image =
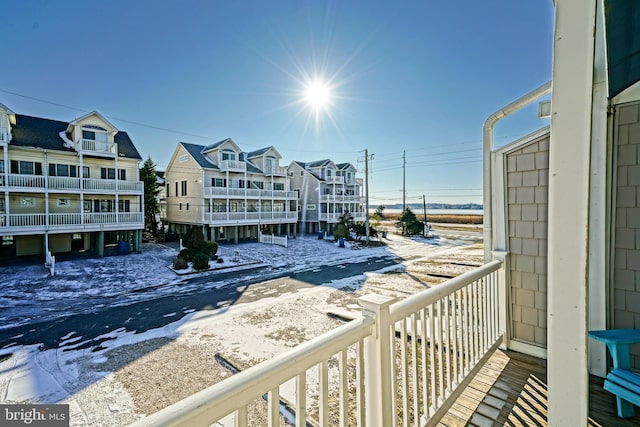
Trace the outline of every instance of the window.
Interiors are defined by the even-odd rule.
[[[222,160],[232,160],[232,161],[236,159],[236,155],[234,151],[226,149],[228,150],[223,150],[221,154],[222,156]]]
[[[10,246],[14,244],[14,237],[11,235],[7,236],[2,236],[2,246]]]
[[[186,210],[189,210],[189,202],[187,202],[186,205]]]
[[[187,182],[188,181],[184,180],[182,181],[181,182],[181,196],[186,196],[187,194]]]
[[[0,160],[0,173],[4,173],[5,171],[4,164],[4,160]]]
[[[24,161],[11,160],[11,173],[14,174],[37,175],[42,175],[42,163],[38,162]]]
[[[97,126],[89,125],[83,127],[82,134],[82,139],[92,140],[102,142],[108,142],[107,130]]]
[[[179,185],[179,184],[176,180],[175,185],[175,196],[177,197],[179,194],[179,189],[178,191]]]
[[[83,205],[83,210],[85,213],[89,213],[92,212],[92,201],[90,200],[84,200]]]
[[[213,212],[220,213],[226,212],[226,203],[222,202],[214,202],[213,205]]]
[[[300,176],[304,176],[304,171],[301,170],[300,172]]]
[[[220,178],[211,178],[211,185],[214,187],[226,187],[226,179]]]
[[[56,205],[59,207],[69,207],[70,205],[70,199],[66,198],[58,198],[56,202]]]
[[[273,185],[273,189],[277,191],[283,191],[284,189],[284,183],[274,183]]]
[[[182,210],[182,203],[179,203],[179,210]]]
[[[101,168],[101,179],[109,179],[113,180],[116,179],[116,169],[114,168]],[[126,180],[126,170],[124,169],[118,169],[118,179],[121,180]]]
[[[312,204],[308,204],[306,207],[307,210],[316,210],[316,205]]]
[[[21,207],[34,207],[35,205],[35,198],[31,197],[22,197],[20,203]]]
[[[333,173],[333,170],[331,169],[327,169],[326,171],[326,175],[327,177],[331,177]]]
[[[85,178],[90,178],[90,170],[89,166],[83,166],[82,169],[82,177]]]
[[[64,164],[58,164],[50,163],[49,166],[49,176],[70,177],[77,177],[78,170],[78,166],[74,165]],[[84,166],[83,169],[84,171]]]
[[[169,197],[170,195],[170,186],[167,182],[166,187],[166,196]]]
[[[103,168],[105,167],[101,168],[101,179],[115,179],[115,168]]]
[[[114,206],[114,200],[102,199],[104,200],[94,200],[94,211],[97,212],[113,212],[115,211]]]
[[[0,201],[0,213],[5,213],[5,202],[4,198],[1,198]]]
[[[264,183],[261,181],[253,181],[252,184],[255,188],[262,189],[264,188]]]
[[[118,211],[121,212],[130,212],[130,200],[118,200]]]
[[[271,156],[267,156],[265,160],[265,169],[267,172],[271,172],[275,171],[277,162],[276,158]]]

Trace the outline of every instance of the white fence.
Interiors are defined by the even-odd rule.
[[[240,373],[195,394],[137,422],[134,426],[180,426],[209,425],[218,421],[222,425],[244,426],[248,424],[278,426],[283,415],[298,426],[356,425],[360,426],[435,425],[496,348],[502,343],[506,320],[504,272],[501,261],[495,261],[396,303],[389,297],[370,295],[360,299],[364,316]],[[283,402],[288,402],[289,410],[283,412]]]
[[[278,245],[282,246],[286,248],[288,247],[288,237],[286,236],[281,237],[273,235],[265,235],[261,233],[259,233],[259,242],[262,243]]]

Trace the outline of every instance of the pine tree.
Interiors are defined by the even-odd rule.
[[[143,181],[144,186],[145,225],[147,229],[154,234],[156,234],[158,230],[158,225],[156,215],[159,211],[157,196],[159,192],[155,168],[156,166],[149,156],[140,171],[141,180]]]

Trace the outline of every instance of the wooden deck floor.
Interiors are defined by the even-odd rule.
[[[547,400],[546,361],[511,351],[505,352],[498,350],[490,359],[441,421],[439,426],[494,426],[498,425],[517,426],[547,426]],[[613,427],[640,426],[640,415],[627,419],[619,419],[616,414],[615,397],[602,389],[603,380],[596,377],[590,377],[589,427]]]

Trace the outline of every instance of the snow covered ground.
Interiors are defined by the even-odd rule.
[[[213,359],[218,352],[244,369],[336,327],[340,322],[328,316],[329,312],[360,314],[357,297],[367,293],[380,293],[402,298],[441,282],[443,275],[456,275],[482,263],[482,249],[475,238],[409,239],[390,234],[386,247],[355,250],[340,248],[335,243],[311,238],[292,239],[288,248],[254,243],[222,246],[218,252],[224,259],[232,259],[238,250],[242,264],[263,265],[254,274],[267,278],[269,272],[306,270],[321,263],[338,265],[387,255],[398,257],[398,264],[385,269],[333,282],[329,285],[313,286],[284,277],[245,289],[241,298],[230,307],[193,312],[165,326],[142,333],[121,329],[107,333],[111,339],[98,348],[72,350],[81,338],[70,331],[59,347],[41,351],[38,345],[8,347],[0,350],[0,403],[69,403],[71,412],[71,425],[125,425],[223,379],[230,374]],[[98,310],[104,304],[122,304],[188,290],[187,278],[177,276],[166,267],[176,255],[176,249],[148,243],[141,254],[97,259],[88,259],[59,262],[55,278],[48,278],[42,266],[3,268],[3,292],[0,298],[0,321],[3,327],[26,322],[40,315],[60,316],[66,304],[68,310]],[[210,287],[233,286],[233,278],[216,282],[211,271],[196,276],[212,275]],[[247,267],[229,265],[237,270]]]

